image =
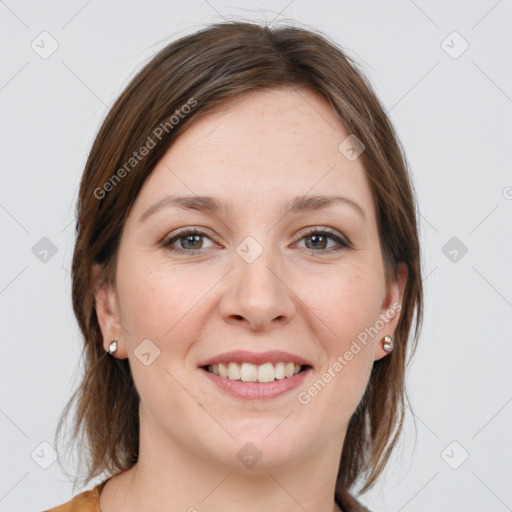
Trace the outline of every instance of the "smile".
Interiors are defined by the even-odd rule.
[[[236,381],[266,383],[287,378],[291,378],[306,367],[290,362],[281,362],[271,363],[269,362],[259,365],[246,362],[241,363],[233,362],[226,364],[221,363],[206,366],[207,371],[221,377]]]
[[[265,363],[261,365],[254,365],[250,363],[243,363],[215,364],[200,368],[203,375],[221,391],[238,399],[251,400],[268,400],[276,398],[300,386],[312,370],[312,366],[301,366],[291,363]],[[229,375],[230,371],[232,376],[236,377],[238,371],[241,375],[253,380],[232,379]],[[221,367],[224,376],[220,375]],[[285,374],[282,378],[283,366]],[[262,382],[260,381],[260,370]],[[215,369],[219,374],[214,373]]]

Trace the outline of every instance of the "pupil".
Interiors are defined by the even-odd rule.
[[[200,240],[200,235],[190,235],[186,237],[186,245],[194,245],[194,239],[197,243],[199,238]]]
[[[325,239],[327,238],[322,235],[313,235],[309,237],[309,239],[318,241],[319,239],[323,239],[324,244],[319,245],[315,243],[314,242],[313,247],[319,248],[318,247],[324,248],[325,246]]]

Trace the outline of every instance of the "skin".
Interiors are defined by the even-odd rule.
[[[140,399],[140,458],[135,467],[108,481],[99,500],[103,512],[123,511],[254,511],[337,510],[333,499],[337,472],[348,423],[367,385],[373,362],[387,355],[380,344],[384,335],[394,333],[399,314],[385,324],[312,400],[305,406],[296,399],[300,391],[307,391],[350,347],[355,338],[395,304],[401,304],[406,277],[402,266],[395,282],[386,285],[374,203],[361,158],[350,161],[337,147],[348,135],[326,101],[310,90],[288,88],[255,92],[192,125],[165,154],[143,186],[128,217],[121,238],[115,285],[100,287],[95,299],[106,352],[112,339],[118,338],[117,358],[128,358]],[[243,400],[226,394],[211,383],[197,366],[207,358],[236,349],[253,351],[282,350],[300,355],[312,363],[313,369],[299,388],[271,400]],[[231,204],[229,212],[215,214],[166,206],[139,222],[139,218],[155,202],[169,194],[211,196]],[[366,215],[345,204],[297,214],[281,212],[285,201],[304,194],[343,195],[358,203]],[[208,235],[187,245],[187,235],[172,244],[188,253],[180,254],[162,246],[162,241],[179,228],[195,226]],[[330,238],[317,241],[301,233],[307,227],[332,228],[353,245],[346,249]],[[249,264],[235,250],[247,236],[253,237],[264,251]],[[250,440],[263,455],[253,468],[245,468],[236,454]],[[145,338],[159,348],[160,355],[146,366],[133,353]]]

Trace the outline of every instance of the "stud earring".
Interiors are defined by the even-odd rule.
[[[388,353],[390,353],[393,349],[393,338],[389,335],[385,335],[382,341],[382,346],[384,350]]]
[[[112,341],[109,346],[109,354],[113,355],[117,350],[117,339],[116,339]]]

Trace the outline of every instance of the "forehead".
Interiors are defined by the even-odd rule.
[[[175,141],[147,179],[133,208],[139,211],[153,201],[167,194],[210,195],[229,202],[239,202],[245,206],[252,204],[273,208],[291,197],[307,194],[342,194],[364,204],[369,214],[374,213],[372,195],[361,158],[350,161],[339,147],[349,134],[338,119],[328,102],[316,93],[306,89],[281,88],[253,92],[225,105],[195,122]]]

